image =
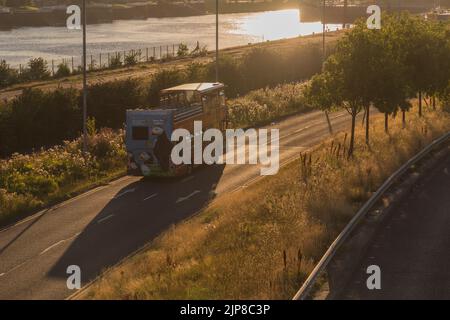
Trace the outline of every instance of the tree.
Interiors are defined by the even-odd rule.
[[[66,63],[62,63],[58,65],[57,70],[55,74],[55,77],[59,78],[64,77],[70,76],[71,74],[71,72],[69,67]]]
[[[307,102],[312,108],[317,109],[324,111],[331,111],[335,105],[335,88],[332,84],[332,79],[330,74],[325,72],[320,74],[313,76],[306,86],[304,90],[304,95]]]
[[[30,81],[39,80],[44,80],[50,78],[50,71],[49,73],[47,62],[42,58],[32,58],[28,63],[28,67],[22,72],[21,77],[26,80]]]
[[[183,43],[180,43],[178,47],[177,54],[178,57],[186,57],[189,53],[189,49],[187,45]]]
[[[419,116],[422,116],[423,94],[428,93],[430,94],[437,89],[439,81],[438,79],[440,61],[438,57],[442,40],[436,37],[437,35],[435,27],[432,22],[423,21],[423,19],[406,14],[392,16],[384,20],[383,26],[383,30],[390,33],[390,43],[405,69],[405,80],[412,93],[418,96],[419,102]]]
[[[356,117],[364,107],[368,112],[370,104],[373,99],[373,80],[375,72],[373,68],[375,58],[374,54],[378,51],[379,43],[373,40],[373,31],[367,29],[363,21],[359,21],[352,30],[345,35],[338,43],[335,53],[328,58],[324,66],[324,73],[328,74],[327,79],[327,86],[333,90],[333,105],[343,107],[351,116],[352,122],[351,127],[350,144],[348,152],[348,157],[352,156],[354,149],[355,129]],[[367,142],[369,137],[368,132],[369,128],[367,124],[366,132]]]
[[[17,82],[18,78],[18,74],[16,70],[12,69],[4,60],[0,60],[0,88],[3,88],[11,85]]]

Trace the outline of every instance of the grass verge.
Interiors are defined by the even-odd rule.
[[[407,127],[402,129],[401,119],[391,120],[389,134],[385,134],[383,120],[378,117],[373,118],[370,148],[364,144],[364,128],[358,127],[356,150],[353,159],[346,158],[347,135],[339,134],[280,170],[278,175],[266,178],[240,192],[224,195],[198,215],[175,226],[154,240],[148,249],[107,272],[78,298],[85,299],[287,299],[291,298],[330,244],[352,216],[389,175],[432,140],[446,132],[450,126],[450,115],[437,110],[420,118],[414,113],[409,116]]]

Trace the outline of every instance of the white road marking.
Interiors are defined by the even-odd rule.
[[[78,232],[71,237],[63,240],[61,240],[55,243],[42,251],[39,255],[41,255],[47,252],[53,248],[59,245],[76,237],[81,233],[79,232]],[[4,276],[14,271],[24,265],[28,262],[32,260],[37,256],[34,257],[24,261],[21,263],[15,266],[9,270],[3,273],[0,273],[0,277]]]
[[[142,201],[145,201],[155,197],[159,194],[156,193],[154,194],[153,194],[143,199],[145,200]]]
[[[193,179],[194,177],[195,176],[191,175],[187,177],[182,180],[181,179],[181,183],[184,183]]]
[[[101,223],[113,217],[114,215],[115,214],[111,214],[97,221],[97,223]]]
[[[45,253],[55,247],[59,245],[60,244],[64,243],[67,240],[61,240],[59,241],[54,244],[43,250],[40,254],[41,255]]]
[[[28,260],[27,260],[17,265],[11,269],[7,271],[4,273],[2,274],[5,275],[9,273],[12,272],[17,269],[24,265],[30,260],[32,260],[30,259]]]
[[[40,254],[41,255],[45,253],[55,247],[58,246],[58,245],[70,240],[76,237],[81,233],[79,232],[77,233],[71,237],[63,240],[61,240],[55,243],[42,251]]]
[[[201,192],[199,191],[201,190],[196,190],[190,194],[189,195],[185,197],[181,197],[177,199],[176,203],[179,203],[185,201],[189,199],[195,195]]]
[[[308,127],[301,128],[295,131],[294,132],[294,133],[298,133],[308,129],[312,126],[306,126]]]
[[[55,210],[79,200],[104,189],[108,187],[108,185],[103,185],[105,186],[100,186],[70,199],[65,201],[50,208],[44,209],[31,216],[20,221],[10,226],[5,227],[0,230],[0,233],[4,232],[18,226],[35,219],[41,216],[47,212]],[[125,176],[109,183],[112,186],[117,184],[126,180],[131,180],[129,176]]]
[[[132,189],[125,190],[124,192],[123,192],[113,197],[113,199],[116,199],[122,197],[122,196],[127,194],[130,193],[135,192],[136,189],[134,188]]]

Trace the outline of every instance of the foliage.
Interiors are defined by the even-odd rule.
[[[97,83],[89,87],[88,102],[88,115],[95,118],[96,124],[99,128],[107,127],[115,129],[122,128],[125,120],[125,113],[127,109],[132,109],[140,107],[143,102],[143,95],[139,81],[136,79],[128,79],[102,83]]]
[[[109,67],[112,69],[120,68],[122,65],[122,58],[120,53],[118,53],[113,55],[112,55],[110,59]]]
[[[3,224],[18,215],[41,207],[65,196],[76,190],[77,186],[85,182],[93,182],[114,172],[125,169],[126,155],[123,144],[123,133],[113,131],[108,128],[88,137],[88,154],[82,155],[82,142],[80,138],[70,141],[65,141],[62,145],[28,155],[24,155],[16,153],[7,160],[0,160],[0,224]]]
[[[0,88],[4,88],[14,84],[19,81],[18,80],[18,75],[17,71],[13,69],[7,64],[5,60],[0,60]]]
[[[305,83],[292,83],[290,84],[279,85],[274,88],[265,88],[252,91],[243,97],[228,101],[228,116],[232,127],[236,128],[250,126],[256,126],[278,118],[298,112],[305,112],[311,109],[304,97]]]
[[[24,69],[20,75],[21,78],[27,81],[44,80],[45,80],[49,79],[51,75],[49,70],[48,69],[48,65],[46,61],[42,58],[35,58],[29,60],[27,68]]]
[[[385,114],[385,130],[388,131],[388,115],[395,115],[400,109],[403,113],[411,108],[410,100],[419,92],[419,114],[422,115],[422,91],[431,96],[439,95],[444,89],[449,81],[450,71],[450,39],[448,31],[441,23],[427,22],[422,19],[405,14],[397,14],[384,16],[382,30],[369,30],[364,21],[360,21],[339,41],[334,53],[328,58],[324,66],[322,74],[313,78],[306,92],[306,97],[311,104],[323,110],[328,110],[332,108],[345,108],[352,115],[352,125],[348,155],[352,155],[354,142],[355,120],[358,113],[364,108],[367,114],[366,131],[366,142],[369,143],[369,131],[368,120],[369,108],[372,104],[381,112]]]
[[[124,60],[124,65],[127,66],[131,66],[136,65],[139,61],[139,52],[137,51],[132,50],[132,51],[125,55]]]
[[[69,67],[66,63],[62,63],[58,65],[57,70],[55,74],[55,77],[58,78],[66,77],[71,75],[71,71]]]
[[[178,47],[177,54],[178,57],[186,57],[189,53],[189,49],[187,45],[183,43],[180,43]]]

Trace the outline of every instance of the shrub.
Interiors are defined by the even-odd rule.
[[[27,81],[44,80],[49,79],[51,74],[50,73],[47,62],[42,58],[33,58],[35,59],[30,59],[30,60],[26,69],[24,69],[20,76],[23,79]]]
[[[177,56],[180,57],[185,57],[189,54],[189,50],[187,45],[183,43],[180,43],[178,47]]]
[[[123,131],[116,132],[108,128],[108,130],[102,130],[88,138],[88,153],[84,156],[81,151],[83,139],[79,138],[47,150],[42,150],[29,155],[15,154],[7,160],[0,160],[0,224],[23,212],[28,212],[36,209],[75,190],[78,184],[87,181],[94,181],[119,170],[125,170],[126,158],[123,142]]]
[[[76,89],[64,89],[60,88],[52,92],[44,92],[39,89],[24,89],[22,94],[9,102],[0,109],[0,155],[6,155],[16,152],[28,152],[35,148],[52,146],[61,142],[65,139],[73,139],[81,129],[81,114],[78,104],[78,98],[79,94]]]
[[[135,79],[126,79],[103,83],[98,83],[93,85],[89,88],[88,101],[88,115],[95,118],[96,124],[98,128],[108,127],[116,129],[118,128],[122,128],[124,123],[126,110],[136,108],[142,105],[143,101],[143,95],[141,89],[139,80]],[[81,97],[80,99],[80,106],[81,104]]]
[[[157,72],[152,78],[149,85],[147,93],[147,101],[153,106],[159,105],[159,95],[161,90],[169,87],[181,84],[186,80],[186,76],[184,72],[176,69],[164,69]]]
[[[124,65],[127,66],[132,66],[137,64],[139,59],[138,60],[139,54],[139,53],[133,50],[129,53],[130,54],[125,55],[124,61]]]
[[[15,84],[18,80],[18,75],[17,71],[13,69],[7,64],[5,60],[1,60],[0,63],[0,88],[4,88],[13,84]]]
[[[62,63],[57,66],[57,70],[55,74],[55,77],[58,78],[66,77],[71,75],[71,71],[69,67],[66,63]]]
[[[304,95],[305,83],[293,83],[278,86],[272,89],[268,88],[260,89],[252,91],[244,97],[228,101],[229,119],[233,127],[244,127],[250,125],[259,125],[277,118],[297,112],[303,112],[311,109],[306,102]]]
[[[113,69],[118,68],[122,66],[122,58],[120,53],[118,53],[111,56],[110,60],[109,67]]]

